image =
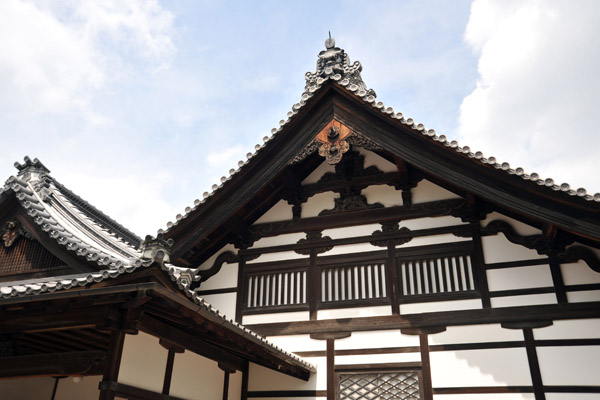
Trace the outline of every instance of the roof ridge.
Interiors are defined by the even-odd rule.
[[[536,171],[529,174],[521,167],[512,168],[508,162],[497,162],[496,158],[492,156],[486,158],[481,151],[472,152],[469,146],[460,146],[456,140],[448,140],[445,135],[438,135],[434,129],[426,129],[424,124],[415,122],[413,118],[407,118],[400,112],[395,112],[392,107],[386,107],[382,101],[376,101],[376,93],[372,89],[368,89],[360,76],[363,67],[358,60],[350,66],[348,57],[344,50],[337,48],[333,39],[327,39],[326,44],[326,50],[320,52],[316,73],[309,72],[305,73],[306,85],[299,102],[294,104],[291,109],[286,115],[288,119],[279,121],[279,126],[272,129],[269,136],[263,137],[263,144],[256,144],[253,153],[246,153],[247,161],[239,160],[237,169],[233,168],[229,170],[229,175],[221,177],[220,183],[213,184],[210,192],[203,192],[203,200],[195,199],[193,206],[186,207],[183,214],[177,214],[175,222],[169,221],[165,230],[159,229],[160,234],[168,232],[204,203],[228,181],[236,174],[276,136],[307,103],[324,84],[329,80],[341,86],[366,103],[395,119],[404,125],[417,131],[423,136],[453,149],[459,153],[512,175],[520,176],[523,180],[528,180],[556,191],[560,191],[571,196],[577,196],[587,201],[600,202],[600,193],[588,194],[585,188],[572,189],[568,183],[556,184],[552,178],[542,179]]]

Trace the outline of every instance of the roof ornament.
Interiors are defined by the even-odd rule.
[[[14,167],[18,169],[18,176],[26,180],[33,175],[39,175],[48,174],[51,172],[35,157],[32,161],[28,156],[24,156],[24,164],[19,163],[18,161],[14,163]]]
[[[147,235],[142,245],[142,254],[141,258],[145,260],[154,261],[159,263],[170,262],[170,249],[174,242],[173,239],[169,239],[165,240],[162,233],[158,233],[155,239],[151,235]]]
[[[314,91],[316,87],[322,83],[325,79],[330,78],[345,84],[352,90],[357,90],[360,95],[369,95],[376,96],[375,91],[367,88],[361,77],[362,66],[360,62],[356,61],[351,65],[348,56],[343,49],[335,46],[335,39],[331,37],[331,33],[329,31],[329,38],[326,39],[325,44],[326,49],[320,52],[318,56],[316,71],[315,73],[307,72],[305,76],[306,82],[305,90],[308,92]]]

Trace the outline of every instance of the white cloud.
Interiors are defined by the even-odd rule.
[[[92,123],[102,121],[89,104],[95,92],[128,69],[123,55],[137,55],[155,69],[164,68],[168,63],[169,55],[175,50],[171,41],[171,29],[172,15],[160,7],[156,1],[66,1],[57,2],[4,0],[0,4],[0,103],[6,112],[25,117],[42,113],[80,113]]]
[[[600,30],[597,23],[600,13],[600,3],[595,1],[497,1],[477,0],[472,5],[470,18],[465,35],[465,40],[479,56],[478,70],[479,76],[476,89],[465,98],[461,106],[459,134],[462,143],[515,166],[523,166],[530,172],[537,172],[544,178],[551,177],[560,183],[565,181],[574,186],[583,186],[592,191],[600,191],[600,176],[594,172],[599,155],[600,137],[597,133],[596,113],[600,98]]]

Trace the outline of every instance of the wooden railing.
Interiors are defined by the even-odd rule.
[[[285,261],[246,265],[244,271],[244,290],[241,310],[243,314],[292,311],[313,311],[324,309],[392,304],[391,292],[396,293],[399,303],[456,299],[478,297],[478,291],[471,256],[473,250],[470,241],[450,244],[400,249],[395,250],[395,271],[391,270],[387,251],[380,251],[318,258],[313,270],[308,259]]]

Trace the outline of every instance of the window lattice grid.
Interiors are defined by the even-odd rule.
[[[419,372],[414,371],[407,371],[387,373],[345,374],[341,374],[339,378],[340,388],[340,400],[392,400],[396,399],[407,400],[420,400],[419,381]]]

